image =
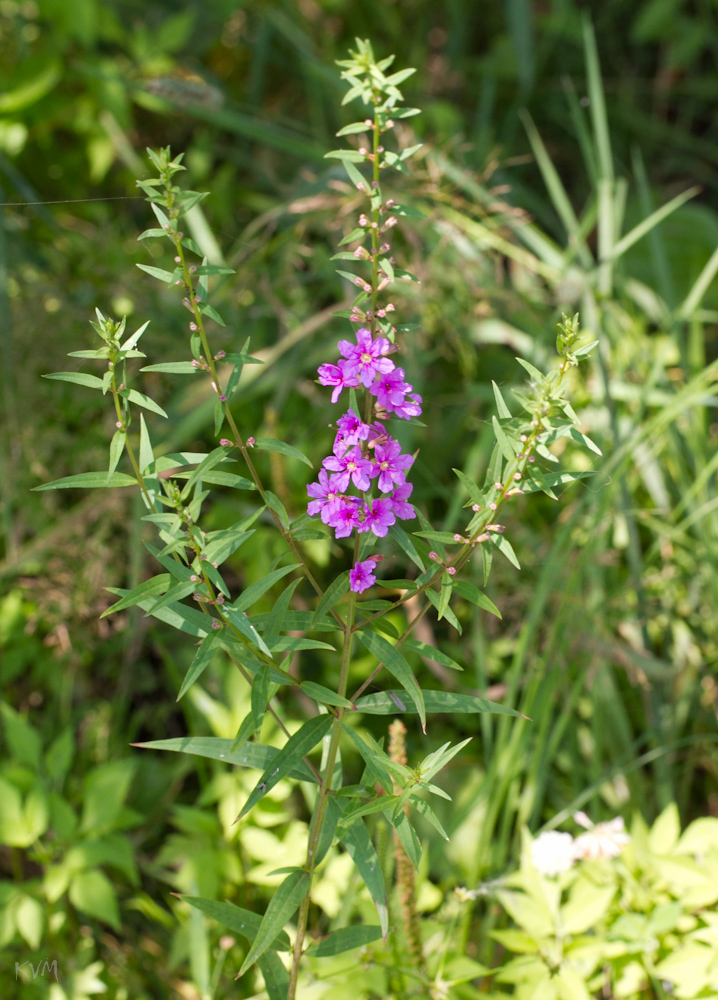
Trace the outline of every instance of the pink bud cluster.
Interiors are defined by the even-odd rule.
[[[414,487],[405,478],[415,456],[402,454],[399,442],[388,434],[380,420],[391,414],[406,420],[421,413],[421,398],[404,379],[404,373],[388,356],[394,349],[387,338],[373,338],[369,329],[362,328],[356,331],[356,344],[343,339],[337,346],[342,357],[337,364],[322,364],[318,370],[320,384],[333,387],[332,402],[336,402],[343,389],[363,386],[375,398],[373,423],[364,423],[351,407],[337,422],[337,431],[331,455],[324,458],[317,482],[309,484],[307,491],[310,498],[307,511],[311,515],[320,514],[323,521],[334,529],[336,538],[349,537],[356,528],[358,533],[370,532],[383,538],[397,519],[415,518],[414,506],[408,501]],[[374,581],[366,562],[352,569],[351,588],[359,593]],[[374,484],[378,489],[378,496],[373,493]],[[360,495],[348,491],[353,487]]]

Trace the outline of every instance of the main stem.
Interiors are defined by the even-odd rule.
[[[288,994],[288,1000],[295,1000],[303,944],[306,933],[310,902],[314,860],[326,813],[340,738],[342,724],[346,709],[339,708],[331,729],[330,740],[326,763],[310,828],[305,869],[310,876],[309,887],[300,907]],[[356,594],[351,591],[348,604],[338,688],[338,695],[344,699],[347,691],[353,639],[353,628],[355,612]]]

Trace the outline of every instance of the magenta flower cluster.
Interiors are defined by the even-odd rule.
[[[421,398],[404,379],[404,372],[388,356],[394,349],[388,339],[381,337],[372,338],[370,330],[363,328],[356,331],[356,343],[346,340],[339,341],[338,347],[341,357],[337,364],[322,364],[318,370],[320,384],[333,387],[332,402],[336,402],[343,389],[363,386],[376,400],[373,407],[374,423],[364,423],[351,407],[337,422],[337,431],[331,455],[324,459],[317,482],[308,485],[308,514],[319,514],[324,522],[334,529],[337,538],[349,537],[356,528],[358,533],[371,532],[383,538],[398,518],[403,520],[415,518],[414,506],[408,501],[414,487],[405,478],[415,456],[402,454],[399,442],[388,434],[381,421],[391,414],[406,420],[421,413]],[[356,564],[351,581],[352,589],[361,592],[374,581],[358,567],[368,567],[365,562]],[[352,487],[361,495],[349,492]],[[379,495],[373,494],[374,483]]]

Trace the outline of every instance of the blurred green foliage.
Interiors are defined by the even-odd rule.
[[[137,0],[1,0],[0,5],[0,202],[0,294],[3,424],[0,446],[0,632],[3,736],[0,895],[3,995],[15,995],[14,961],[57,957],[64,995],[79,1000],[106,984],[113,999],[252,995],[259,982],[231,983],[247,948],[168,893],[178,890],[262,909],[271,869],[297,858],[306,816],[299,788],[284,781],[262,803],[258,820],[232,825],[252,779],[212,761],[128,751],[128,742],[189,734],[233,737],[248,697],[229,665],[208,673],[178,706],[173,703],[193,651],[135,611],[99,621],[112,599],[103,587],[137,585],[147,573],[145,549],[124,495],[30,494],[37,483],[102,466],[114,420],[94,399],[39,375],[63,367],[67,350],[89,347],[92,309],[154,320],[145,337],[157,359],[185,349],[184,313],[133,266],[151,259],[135,238],[146,226],[146,209],[133,187],[148,145],[185,149],[190,186],[211,189],[191,233],[212,261],[227,260],[239,273],[214,294],[237,349],[248,335],[266,366],[248,371],[234,416],[248,432],[286,438],[316,460],[327,448],[332,413],[312,379],[345,325],[331,316],[343,293],[329,258],[356,210],[340,169],[321,159],[346,119],[338,109],[342,92],[333,64],[358,34],[419,71],[407,89],[427,151],[407,193],[428,219],[397,238],[422,291],[403,292],[402,308],[422,322],[407,351],[407,375],[429,402],[414,495],[441,527],[453,529],[464,499],[450,468],[482,474],[490,450],[491,382],[520,385],[514,354],[544,363],[561,306],[582,310],[583,325],[603,341],[590,375],[573,383],[577,412],[606,455],[602,474],[561,498],[522,500],[510,528],[525,571],[497,565],[490,593],[505,617],[500,624],[467,605],[460,609],[464,638],[442,623],[424,635],[464,665],[466,682],[532,717],[532,724],[442,719],[447,739],[477,737],[450,768],[455,804],[439,816],[453,839],[447,849],[430,829],[417,893],[427,935],[461,980],[461,961],[498,964],[489,931],[501,918],[491,906],[457,909],[450,892],[511,868],[523,822],[532,828],[584,804],[595,820],[638,809],[649,821],[675,800],[685,821],[717,809],[716,465],[715,370],[718,292],[710,281],[688,309],[685,302],[717,244],[716,5],[647,0],[592,5],[613,149],[595,145],[578,2],[375,0],[144,2]],[[594,295],[599,187],[610,155],[610,202],[618,236],[697,181],[704,190],[626,251]],[[211,438],[212,399],[154,375],[151,390],[174,418],[172,439],[152,426],[163,451],[204,447]],[[372,911],[336,855],[314,895],[326,931]],[[376,952],[371,967],[340,980],[347,996],[403,995],[391,958]],[[566,233],[558,188],[547,189],[519,109],[526,107],[581,226]],[[277,552],[275,536],[261,527],[232,565],[238,583],[266,572]],[[302,510],[305,484],[273,454],[257,459],[290,512]],[[244,512],[235,494],[219,494],[207,527],[224,528]],[[301,671],[321,681],[330,667],[322,653],[302,653]],[[419,671],[450,688],[451,676],[416,657]],[[411,760],[429,750],[417,728],[408,735]],[[306,546],[321,571],[332,554],[326,544]],[[387,874],[393,863],[385,829],[377,829]],[[476,995],[457,985],[452,998]]]

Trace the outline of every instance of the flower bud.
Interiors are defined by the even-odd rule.
[[[481,509],[480,505],[475,503],[474,505],[473,503],[472,508],[471,508],[473,512],[477,512]]]
[[[249,437],[246,442],[247,447],[253,448],[254,447],[256,442],[254,437]]]
[[[457,571],[456,567],[452,566],[448,566],[450,567],[447,567],[447,573],[452,576],[454,576],[455,575]]]

